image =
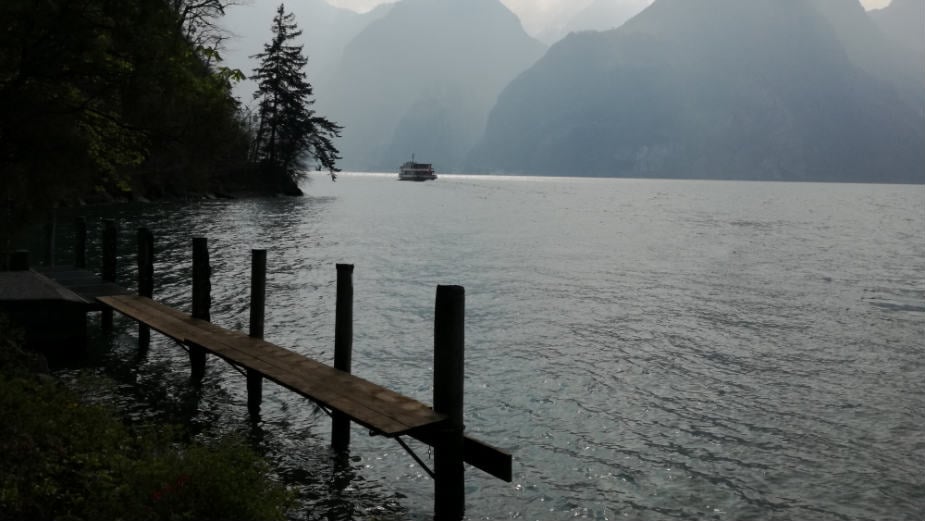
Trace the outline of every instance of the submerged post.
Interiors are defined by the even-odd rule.
[[[195,237],[193,241],[193,276],[192,299],[192,317],[210,322],[211,292],[209,256],[208,252],[207,239],[202,237]],[[189,345],[189,352],[191,367],[191,377],[196,383],[201,382],[205,374],[206,356],[205,349],[198,345]]]
[[[86,268],[86,248],[87,230],[86,219],[82,217],[75,218],[74,227],[74,264],[75,268]]]
[[[462,286],[437,286],[436,298],[434,338],[434,382],[433,399],[434,411],[447,417],[444,427],[439,431],[434,453],[435,481],[435,519],[439,521],[460,520],[465,511],[463,449],[464,336],[465,292]]]
[[[102,243],[102,281],[114,283],[116,279],[116,260],[117,238],[117,229],[115,221],[111,219],[105,219],[104,224]],[[101,328],[106,331],[112,330],[113,324],[113,310],[105,306],[101,313]]]
[[[249,337],[262,339],[264,335],[265,303],[266,293],[266,250],[253,249],[252,254],[251,287]],[[252,414],[258,414],[262,399],[262,374],[248,367],[246,374],[247,382],[248,408]]]
[[[153,298],[153,234],[148,228],[139,228],[137,234],[138,291],[139,296]],[[139,337],[139,348],[146,349],[150,346],[150,328],[139,321],[138,339]]]
[[[334,368],[345,372],[350,373],[352,368],[352,350],[353,330],[352,325],[353,303],[353,291],[352,276],[354,268],[353,264],[337,264],[337,285],[335,319],[335,333]],[[332,448],[336,451],[345,451],[349,449],[350,441],[350,422],[349,417],[335,410],[332,414]]]

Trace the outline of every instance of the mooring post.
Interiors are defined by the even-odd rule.
[[[115,221],[111,219],[105,219],[104,224],[102,243],[102,281],[114,283],[116,279],[116,271],[117,227]],[[113,313],[112,309],[105,307],[101,312],[101,328],[106,331],[112,330],[113,324]]]
[[[10,255],[9,260],[9,267],[10,271],[28,271],[30,268],[30,254],[29,250],[17,250]]]
[[[208,252],[207,239],[202,237],[195,237],[193,241],[193,276],[192,299],[192,317],[199,319],[210,321],[211,291],[209,256]],[[203,347],[196,345],[189,345],[189,352],[191,367],[191,376],[194,382],[198,383],[202,381],[205,373],[206,359],[206,353]]]
[[[154,263],[153,254],[153,233],[147,228],[138,228],[137,235],[138,292],[139,296],[153,298],[153,267]],[[139,323],[138,337],[140,349],[147,349],[150,344],[150,328],[142,323]]]
[[[249,337],[262,339],[264,335],[265,305],[266,295],[266,250],[254,249],[252,253]],[[258,414],[262,400],[262,374],[248,367],[247,372],[247,390],[249,411],[253,414]]]
[[[352,371],[353,309],[353,291],[352,276],[354,268],[353,264],[336,264],[337,280],[335,322],[334,368],[348,373]],[[332,434],[331,445],[334,450],[340,452],[349,450],[350,441],[350,419],[345,415],[335,410],[332,414]]]
[[[465,508],[463,449],[464,340],[465,292],[462,286],[437,286],[436,298],[434,337],[434,384],[433,397],[434,411],[447,417],[434,448],[435,486],[435,519],[439,521],[455,521],[462,518]]]
[[[45,250],[46,248],[45,262],[46,266],[53,268],[55,267],[55,252],[56,246],[55,242],[56,236],[56,213],[53,208],[50,213],[50,219],[45,228]]]
[[[75,268],[86,268],[86,250],[87,228],[86,219],[83,217],[79,217],[75,219],[74,226],[74,264]]]

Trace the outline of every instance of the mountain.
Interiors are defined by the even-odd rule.
[[[856,0],[811,0],[812,4],[828,23],[853,64],[865,72],[891,85],[905,101],[920,109],[919,111],[925,118],[925,63],[910,50],[904,48],[886,35],[876,22],[876,14],[867,13]],[[921,18],[923,39],[925,37],[925,17]],[[921,6],[925,6],[925,0],[911,0]]]
[[[885,35],[909,53],[909,59],[914,60],[919,71],[925,75],[925,0],[893,0],[887,8],[871,11],[870,16]]]
[[[537,39],[550,45],[557,42],[572,32],[609,30],[618,27],[651,4],[653,0],[570,0],[566,2],[562,2],[555,7],[556,11],[546,14],[541,23],[538,19],[524,18],[524,24],[529,33],[532,24],[533,34]]]
[[[652,0],[595,0],[591,4],[578,13],[567,23],[566,28],[568,32],[575,32],[592,30],[599,31],[617,28],[651,4]]]
[[[925,182],[925,118],[922,114],[924,88],[901,73],[882,78],[870,71],[890,71],[892,66],[873,63],[887,46],[855,0],[697,0],[658,0],[620,28],[606,32],[570,34],[504,90],[490,116],[485,134],[469,158],[470,170],[540,174],[648,177],[907,182]],[[868,39],[880,50],[868,55],[855,45]],[[849,37],[851,30],[864,32]]]
[[[344,169],[391,171],[416,152],[418,159],[435,162],[441,170],[457,169],[461,165],[466,153],[482,133],[488,113],[501,90],[515,77],[538,59],[546,48],[525,33],[516,16],[497,0],[404,0],[395,4],[387,14],[371,23],[347,45],[342,60],[332,75],[319,83],[318,111],[344,126],[343,137],[336,142],[343,158],[340,164]]]
[[[347,44],[371,22],[385,15],[391,9],[391,4],[382,4],[368,13],[360,14],[350,10],[333,6],[322,0],[300,0],[286,4],[287,11],[295,14],[296,22],[303,33],[300,41],[304,46],[303,52],[309,59],[308,71],[309,81],[315,84],[317,96],[317,80],[328,75],[332,67],[341,60],[343,51]],[[263,46],[272,39],[271,24],[277,4],[273,2],[255,2],[229,6],[222,25],[230,32],[231,37],[225,44],[224,58],[229,67],[237,68],[249,76],[258,62],[250,57],[263,51]],[[249,103],[256,86],[249,80],[237,86],[234,93],[243,101]]]

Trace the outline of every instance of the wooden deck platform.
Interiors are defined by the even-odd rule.
[[[199,346],[233,364],[259,372],[266,378],[322,405],[341,412],[354,421],[380,434],[391,437],[409,433],[441,422],[444,418],[422,403],[348,373],[340,371],[268,342],[222,328],[204,320],[200,320],[144,297],[125,295],[119,296],[98,297],[101,302],[165,335],[189,346]]]
[[[86,342],[86,312],[90,310],[90,306],[82,297],[42,274],[31,270],[0,271],[0,313],[6,314],[24,333],[25,347],[43,353],[54,363],[80,357],[85,352]]]
[[[104,281],[94,273],[82,268],[76,268],[72,266],[57,266],[55,267],[45,267],[37,270],[45,276],[71,291],[83,300],[89,311],[100,311],[105,307],[98,301],[96,297],[128,294],[126,290],[115,283]]]
[[[101,303],[187,346],[197,346],[239,367],[256,371],[268,379],[328,408],[342,413],[375,433],[389,437],[408,435],[432,447],[438,440],[438,430],[444,418],[427,405],[351,374],[333,368],[271,343],[229,330],[191,316],[145,297],[130,295],[98,296]],[[464,461],[492,475],[508,482],[512,481],[512,458],[510,454],[469,436],[465,436],[463,442]]]

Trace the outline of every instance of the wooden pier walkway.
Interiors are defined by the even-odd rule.
[[[225,360],[246,375],[249,409],[258,414],[262,396],[262,382],[265,378],[322,406],[332,417],[332,448],[340,453],[349,449],[350,422],[358,423],[372,434],[394,439],[434,478],[435,520],[459,521],[465,509],[464,462],[508,482],[512,481],[512,455],[465,434],[463,419],[464,343],[464,287],[438,285],[434,327],[434,368],[433,407],[351,374],[353,265],[338,265],[334,367],[263,340],[266,273],[266,250],[252,250],[250,325],[248,334],[225,329],[210,322],[211,284],[206,238],[193,237],[192,290],[192,311],[190,315],[153,300],[154,279],[153,236],[147,228],[138,229],[138,295],[130,295],[116,283],[116,222],[104,221],[102,277],[85,269],[86,222],[81,218],[76,221],[74,266],[55,267],[51,261],[41,274],[28,269],[28,252],[18,252],[9,264],[29,276],[15,273],[4,275],[11,281],[26,281],[45,289],[15,290],[11,282],[8,298],[0,299],[0,307],[23,309],[21,292],[35,305],[21,313],[24,323],[31,320],[34,330],[41,331],[57,308],[52,308],[46,293],[63,302],[62,307],[73,320],[75,333],[86,336],[86,311],[101,311],[101,328],[111,331],[114,310],[137,322],[139,346],[145,350],[149,345],[151,328],[178,343],[189,352],[193,381],[201,382],[206,369],[207,353]],[[433,471],[406,445],[401,436],[410,436],[433,448]],[[53,259],[53,247],[49,248],[49,260]]]
[[[239,368],[252,371],[331,410],[342,414],[376,434],[391,438],[407,435],[431,446],[439,442],[439,429],[446,418],[425,404],[346,372],[336,369],[274,344],[198,319],[145,297],[130,295],[115,295],[96,298],[104,305],[190,348],[198,347],[221,358]],[[512,481],[512,455],[465,434],[463,440],[463,461],[507,482]]]
[[[390,437],[401,435],[439,423],[445,418],[435,413],[429,406],[353,375],[333,368],[271,343],[219,327],[207,321],[195,318],[145,297],[126,295],[98,298],[102,303],[176,341],[191,347],[200,347],[236,366],[257,371],[266,378],[330,409],[340,411],[352,420],[377,433]]]

